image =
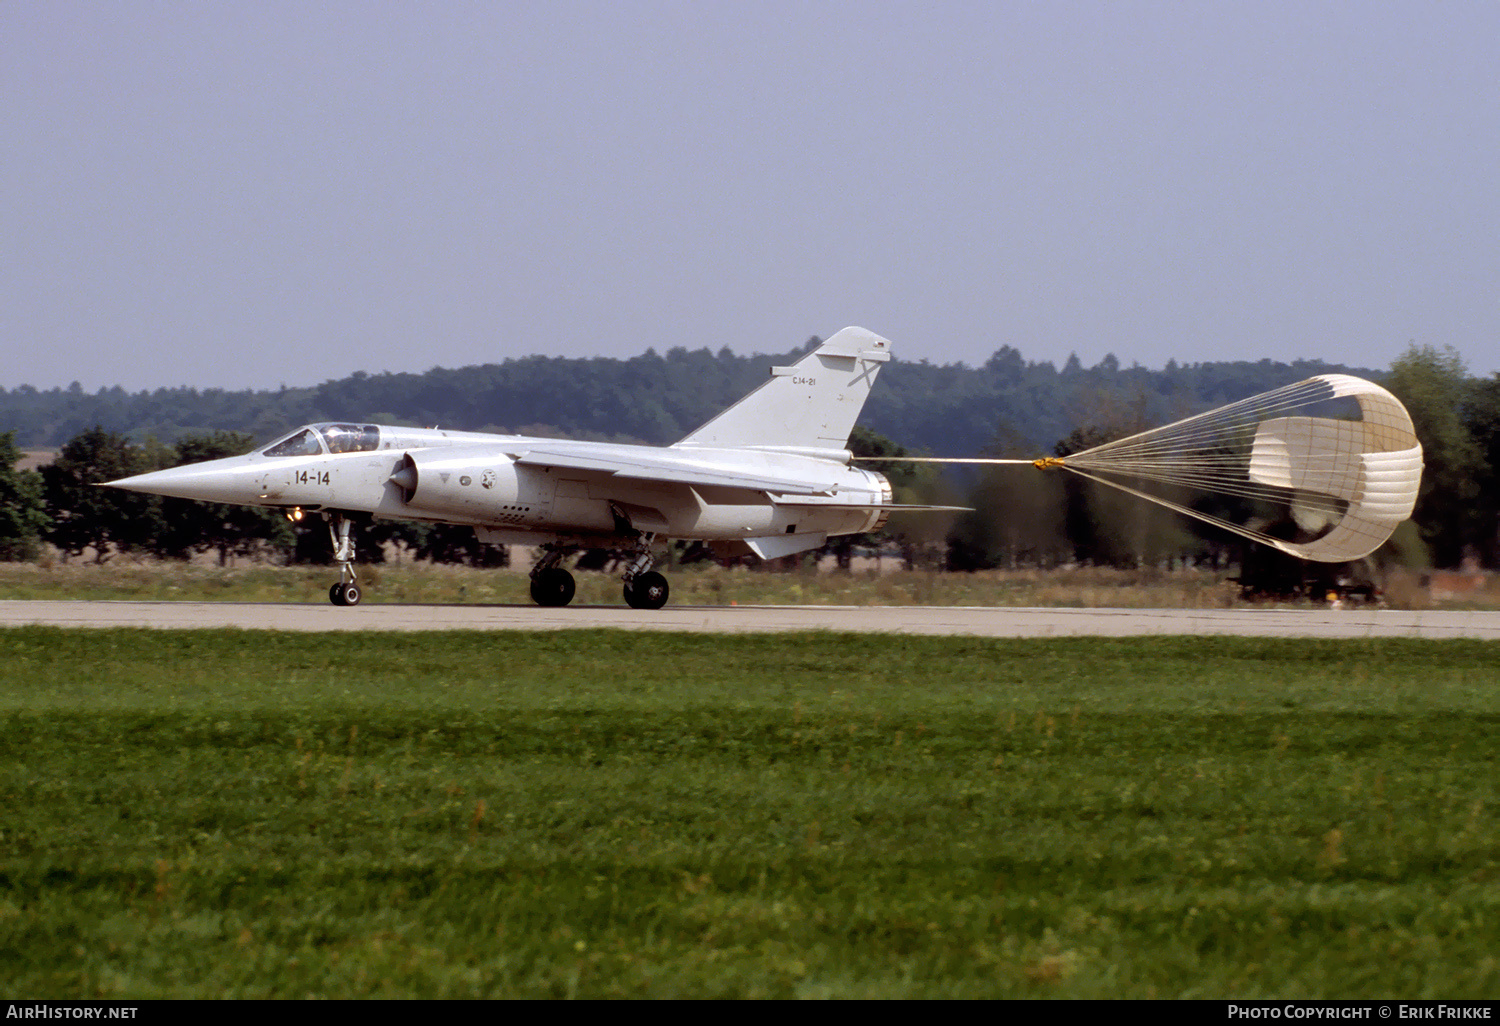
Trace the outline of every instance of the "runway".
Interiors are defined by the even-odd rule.
[[[210,628],[311,631],[552,630],[593,628],[719,633],[814,631],[993,637],[1228,635],[1256,637],[1339,638],[1399,637],[1500,639],[1500,611],[1107,609],[978,607],[860,606],[672,606],[658,611],[640,611],[621,606],[572,606],[559,609],[522,605],[364,605],[352,608],[314,604],[0,600],[0,626],[39,624],[71,627]]]

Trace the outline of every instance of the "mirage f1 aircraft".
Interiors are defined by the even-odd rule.
[[[671,539],[740,543],[766,560],[820,547],[829,536],[873,531],[883,526],[892,510],[961,508],[894,504],[886,477],[851,465],[847,441],[881,366],[891,357],[891,342],[858,327],[846,327],[790,367],[772,367],[770,381],[672,446],[656,447],[346,423],[311,424],[251,454],[157,471],[111,482],[111,487],[197,500],[280,508],[293,520],[315,511],[328,521],[340,578],[329,590],[332,603],[351,607],[360,601],[351,524],[371,517],[471,525],[483,543],[542,546],[542,554],[531,573],[531,595],[540,606],[566,606],[576,587],[562,560],[584,548],[627,548],[635,554],[623,576],[625,602],[637,609],[659,609],[668,601],[668,582],[653,567],[653,546]]]

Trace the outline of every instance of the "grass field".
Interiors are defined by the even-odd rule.
[[[1493,997],[1500,992],[1500,694],[1496,643],[1152,638],[1027,641],[814,635],[724,637],[604,632],[382,635],[22,629],[0,630],[0,977],[11,997],[711,996],[716,997]]]
[[[667,568],[674,604],[1005,605],[1221,608],[1232,604],[1239,589],[1222,574],[1204,571],[1115,570],[1105,569],[993,572],[973,574],[889,570],[831,573],[808,569],[786,572],[722,568],[711,565]],[[338,572],[328,567],[255,564],[229,568],[169,561],[117,559],[103,565],[81,562],[38,564],[0,564],[0,599],[91,599],[296,602],[323,601]],[[498,570],[409,562],[358,567],[367,603],[487,602],[529,604],[529,558],[518,557],[517,568]],[[621,581],[618,573],[576,572],[578,603],[621,603]]]
[[[1226,608],[1242,604],[1232,571],[1092,568],[1088,567],[956,573],[896,570],[887,560],[884,569],[847,572],[726,569],[710,565],[664,568],[671,582],[672,604],[732,604],[930,605],[1113,608]],[[332,568],[254,563],[230,567],[117,557],[102,566],[88,562],[0,563],[0,599],[85,599],[167,601],[322,602],[337,574]],[[530,603],[526,558],[518,555],[515,569],[497,570],[407,562],[359,567],[366,603]],[[1418,574],[1391,570],[1386,579],[1386,600],[1392,608],[1500,608],[1500,576],[1458,593],[1434,592],[1420,586]],[[600,572],[577,572],[577,603],[622,602],[619,575]]]

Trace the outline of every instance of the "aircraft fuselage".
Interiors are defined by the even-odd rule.
[[[623,575],[625,601],[635,608],[660,609],[669,594],[666,579],[651,569],[653,544],[670,539],[741,543],[760,558],[776,558],[818,548],[831,536],[878,530],[893,509],[950,509],[946,507],[894,505],[890,484],[881,474],[851,466],[847,440],[880,368],[891,356],[889,341],[852,326],[837,333],[788,367],[771,367],[769,381],[670,447],[657,447],[343,423],[311,424],[252,454],[154,472],[110,483],[118,488],[206,501],[282,508],[295,519],[303,512],[319,512],[328,520],[340,579],[330,590],[330,600],[342,606],[359,603],[351,520],[366,516],[472,526],[486,543],[540,545],[545,550],[531,573],[533,598],[542,605],[566,605],[575,592],[572,576],[558,564],[567,553],[585,547],[629,548],[634,552]]]
[[[793,453],[638,446],[363,425],[311,425],[260,452],[160,471],[118,483],[122,487],[199,500],[308,511],[333,510],[379,517],[472,525],[487,542],[536,544],[554,537],[600,538],[642,532],[682,539],[725,540],[856,533],[871,529],[884,514],[874,507],[890,502],[890,490],[881,475],[830,459]],[[329,431],[353,427],[378,440],[369,452],[326,452]],[[288,441],[310,433],[321,448],[315,455],[272,455]],[[746,475],[764,485],[762,478],[802,485],[791,495],[732,483]],[[632,478],[633,468],[664,466],[689,481]]]

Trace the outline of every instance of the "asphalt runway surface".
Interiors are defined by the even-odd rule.
[[[309,631],[540,630],[595,628],[723,633],[752,633],[808,630],[865,633],[1000,637],[1231,635],[1258,637],[1339,638],[1391,637],[1500,639],[1500,611],[1461,611],[1234,609],[1229,610],[872,606],[672,606],[656,611],[637,611],[624,606],[442,605],[370,604],[347,608],[318,604],[0,600],[0,625],[42,624],[71,627],[230,628]]]

